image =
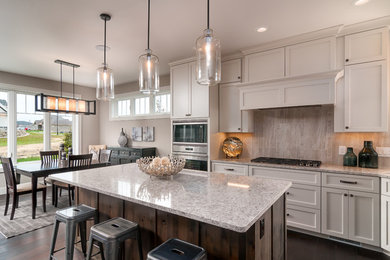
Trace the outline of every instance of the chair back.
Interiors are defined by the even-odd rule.
[[[40,157],[42,166],[44,164],[50,164],[57,163],[58,161],[59,155],[59,151],[40,151]]]
[[[91,164],[92,158],[92,154],[84,154],[80,155],[69,155],[69,167],[86,167],[88,168]]]
[[[7,190],[7,194],[8,192],[8,190],[13,190],[13,192],[17,193],[17,184],[15,175],[13,165],[11,158],[5,157],[1,157],[1,160],[4,173],[6,182]]]
[[[110,161],[112,150],[103,149],[105,150],[100,150],[99,155],[99,162],[102,163],[108,163]]]

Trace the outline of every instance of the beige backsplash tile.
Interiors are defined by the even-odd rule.
[[[374,147],[381,146],[390,146],[390,133],[334,133],[333,106],[314,106],[312,107],[305,107],[261,110],[255,111],[255,129],[253,134],[231,133],[220,133],[220,147],[225,138],[229,136],[234,136],[240,138],[244,145],[242,158],[253,158],[261,156],[320,160],[324,163],[342,165],[342,155],[338,155],[338,146],[343,145],[349,147],[353,147],[357,156],[363,146],[364,140],[370,140],[374,142]],[[390,167],[390,158],[379,157],[379,167]]]

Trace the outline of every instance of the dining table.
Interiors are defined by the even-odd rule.
[[[43,164],[39,161],[27,163],[22,163],[15,166],[16,179],[19,184],[21,175],[23,175],[31,178],[32,198],[32,219],[35,219],[36,215],[37,199],[37,190],[38,178],[44,178],[52,174],[63,173],[63,172],[74,171],[93,168],[104,167],[112,165],[106,162],[105,163],[93,160],[90,166],[69,167],[66,160],[57,160],[53,162],[48,164]]]

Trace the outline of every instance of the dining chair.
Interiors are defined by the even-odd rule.
[[[79,168],[77,167],[87,168],[91,165],[92,159],[92,154],[83,154],[81,155],[69,155],[68,162],[68,167],[71,168]],[[60,182],[55,182],[54,189],[55,189],[54,193],[55,197],[54,199],[55,203],[54,203],[56,208],[58,205],[58,191],[62,191],[63,189],[68,191],[68,196],[69,206],[72,206],[72,200],[74,200],[74,192],[75,186],[68,184]]]
[[[16,207],[18,207],[19,197],[21,195],[32,193],[31,182],[27,183],[17,184],[13,164],[11,158],[1,157],[1,160],[6,182],[6,203],[4,212],[4,216],[6,216],[8,211],[10,195],[14,196],[13,197],[11,215],[9,220],[13,220],[15,212]],[[46,192],[47,186],[39,183],[37,185],[37,192],[42,191],[42,195],[43,209],[46,213]]]
[[[40,157],[42,166],[44,164],[50,164],[57,163],[59,158],[59,151],[40,151]]]
[[[112,150],[103,149],[99,151],[99,163],[109,163],[111,156]]]

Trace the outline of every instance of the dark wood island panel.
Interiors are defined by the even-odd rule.
[[[253,225],[247,232],[241,233],[233,231],[173,214],[103,194],[80,188],[77,188],[77,199],[79,204],[85,204],[97,208],[99,212],[99,221],[102,221],[119,216],[140,224],[144,258],[150,250],[159,245],[170,238],[175,237],[200,246],[206,249],[208,259],[219,259],[278,260],[287,259],[286,254],[286,236],[285,211],[285,197],[284,195],[257,221]],[[136,243],[130,240],[125,243],[124,255],[124,259],[138,259]]]

